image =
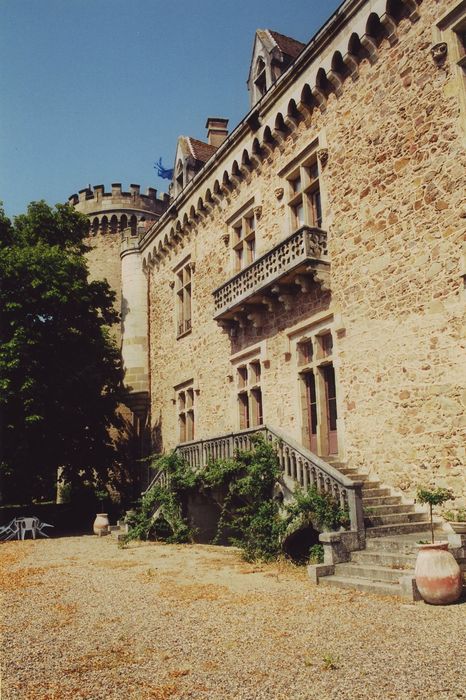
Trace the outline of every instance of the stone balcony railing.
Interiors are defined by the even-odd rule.
[[[274,304],[281,303],[288,309],[293,305],[295,296],[300,292],[308,291],[310,284],[317,282],[325,290],[329,290],[329,263],[327,259],[327,233],[321,229],[304,226],[242,270],[213,292],[214,300],[214,320],[231,324],[238,321],[242,325],[246,319],[252,321],[255,326],[260,325],[262,313],[272,309]]]

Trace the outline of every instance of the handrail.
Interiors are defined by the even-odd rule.
[[[162,485],[166,484],[168,478],[163,469],[160,469],[153,478],[145,490],[141,494],[143,497],[149,491],[157,484],[159,483]]]
[[[349,511],[350,523],[351,530],[364,531],[364,518],[362,502],[362,494],[363,482],[352,480],[306,448],[275,428],[266,427],[266,436],[268,440],[278,439],[278,455],[283,474],[305,489],[312,485],[320,492],[330,493],[340,506]]]
[[[255,434],[263,434],[267,440],[277,443],[277,453],[283,477],[295,485],[305,489],[312,485],[321,493],[329,493],[345,509],[349,511],[351,530],[364,531],[364,520],[362,504],[362,481],[354,481],[278,429],[264,425],[202,440],[197,440],[179,444],[175,449],[193,469],[198,470],[206,466],[210,460],[233,458],[238,451],[252,448],[251,437]],[[157,483],[163,483],[164,475],[161,469],[155,476],[147,490]]]

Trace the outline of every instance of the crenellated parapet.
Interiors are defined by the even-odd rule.
[[[87,216],[90,221],[90,235],[105,234],[115,234],[129,228],[136,234],[139,226],[148,222],[153,223],[162,215],[169,205],[169,197],[166,193],[159,197],[156,189],[148,187],[145,193],[141,193],[139,184],[131,184],[128,191],[123,191],[121,183],[113,183],[110,191],[106,192],[104,185],[89,186],[70,196],[68,202],[76,209]]]

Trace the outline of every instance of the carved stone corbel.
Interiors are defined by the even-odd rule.
[[[268,312],[272,313],[274,309],[274,300],[269,297],[262,297],[261,302],[266,308]]]
[[[407,8],[409,12],[409,18],[412,22],[416,22],[420,17],[416,0],[402,0],[403,3]]]
[[[173,289],[175,285],[175,281],[174,280],[170,280],[169,282],[169,286],[172,290]]]
[[[351,77],[353,81],[357,80],[359,76],[359,65],[356,57],[349,53],[348,53],[343,57],[343,61],[347,67],[350,73]]]
[[[230,234],[228,233],[223,233],[221,237],[223,242],[225,245],[226,246],[228,246],[230,239]]]
[[[396,24],[393,18],[388,13],[384,13],[380,18],[380,23],[384,26],[386,34],[387,39],[391,47],[398,42],[398,37],[396,32],[397,28]]]
[[[252,312],[248,314],[247,315],[247,319],[251,321],[254,328],[258,329],[262,327],[262,316],[257,312]]]
[[[448,46],[446,42],[440,42],[430,48],[432,58],[437,65],[441,65],[445,60],[447,56],[448,50]]]
[[[375,63],[378,58],[378,51],[377,46],[373,38],[366,34],[360,38],[362,46],[367,50],[369,56],[369,60],[371,64]]]
[[[190,261],[187,265],[188,268],[190,269],[191,273],[194,273],[196,268],[196,262],[194,261]]]
[[[325,111],[326,107],[327,100],[325,95],[322,90],[321,90],[316,86],[314,86],[311,91],[314,98],[319,108],[322,112]]]
[[[317,152],[317,157],[321,165],[324,167],[327,163],[329,155],[328,148],[319,148]]]
[[[275,187],[274,193],[277,199],[282,199],[284,194],[284,188],[282,187],[277,187],[276,189]]]
[[[277,300],[282,303],[287,311],[291,310],[293,306],[294,296],[290,292],[290,287],[280,287],[279,285],[275,285],[271,288],[271,292],[276,295]]]
[[[327,72],[327,78],[333,86],[336,95],[339,96],[341,95],[342,91],[343,82],[338,74],[335,71],[331,70]]]
[[[256,219],[260,219],[262,214],[262,205],[256,205],[253,209],[254,214],[256,218]]]
[[[304,293],[309,291],[310,285],[310,278],[304,275],[297,275],[294,280],[294,283],[299,287],[301,292]]]
[[[317,283],[320,284],[322,291],[331,291],[330,280],[330,270],[327,268],[316,268],[314,278]]]
[[[293,130],[297,126],[299,119],[288,114],[284,116],[284,121],[287,127],[291,130]]]
[[[244,316],[240,314],[235,314],[233,317],[234,321],[236,321],[240,328],[243,329],[246,327],[246,324]]]

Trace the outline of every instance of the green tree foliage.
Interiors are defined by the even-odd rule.
[[[119,353],[109,334],[109,328],[119,318],[113,307],[114,295],[105,281],[90,282],[84,253],[88,250],[84,241],[89,226],[86,218],[67,205],[48,206],[44,201],[30,204],[26,214],[16,217],[12,224],[0,210],[0,462],[5,499],[24,500],[51,495],[58,468],[62,468],[65,479],[73,483],[100,474],[104,479],[115,458],[115,448],[110,434],[117,421],[115,410],[119,399],[121,376]]]

